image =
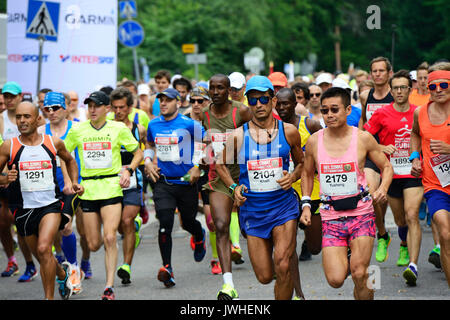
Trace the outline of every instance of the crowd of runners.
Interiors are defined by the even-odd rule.
[[[10,81],[3,85],[0,96],[0,205],[0,238],[8,263],[0,277],[18,276],[18,282],[30,282],[40,273],[45,299],[54,299],[56,289],[63,299],[82,293],[82,280],[92,278],[90,255],[104,248],[105,286],[100,299],[114,300],[116,275],[124,286],[133,282],[132,265],[134,253],[140,242],[140,230],[154,210],[157,221],[161,266],[154,274],[164,287],[170,288],[176,285],[172,260],[172,230],[177,216],[183,229],[191,234],[192,267],[205,260],[207,247],[211,249],[210,272],[223,276],[216,298],[220,300],[239,299],[238,288],[233,282],[232,264],[245,263],[239,239],[246,238],[249,260],[258,281],[265,284],[275,281],[274,299],[305,299],[300,283],[299,262],[321,253],[324,274],[330,287],[340,288],[349,274],[354,282],[354,299],[374,299],[374,290],[368,280],[368,269],[373,252],[378,263],[387,261],[391,236],[384,225],[387,206],[391,209],[401,242],[397,261],[407,286],[414,286],[420,281],[418,260],[421,249],[435,267],[442,270],[450,286],[450,62],[442,61],[429,65],[425,62],[408,70],[394,71],[387,57],[375,57],[366,69],[336,74],[324,72],[296,78],[291,83],[281,71],[264,76],[234,72],[228,75],[217,74],[206,80],[197,82],[164,70],[158,71],[150,83],[137,83],[124,79],[114,87],[98,88],[81,100],[76,91],[60,92],[59,88],[42,89],[34,100],[23,93],[20,83]],[[419,219],[426,219],[433,232],[434,248],[421,248],[422,232]],[[19,247],[27,265],[18,267],[15,246]],[[297,232],[304,232],[304,243],[297,244]],[[118,236],[123,238],[121,255],[118,251]],[[206,231],[198,219],[205,219]]]

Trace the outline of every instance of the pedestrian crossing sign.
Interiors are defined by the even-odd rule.
[[[26,38],[30,38],[37,39],[43,37],[47,41],[57,41],[58,33],[59,14],[60,8],[60,3],[45,1],[29,0],[28,5],[28,9],[26,29]]]

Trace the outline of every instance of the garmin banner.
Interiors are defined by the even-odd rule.
[[[44,41],[42,59],[40,88],[49,88],[55,91],[65,92],[72,90],[77,92],[81,101],[91,93],[103,86],[110,86],[115,87],[117,72],[117,33],[118,5],[116,0],[52,0],[48,1],[28,0],[7,0],[7,81],[17,81],[22,87],[23,92],[29,92],[36,96],[39,54],[39,41],[25,36],[30,32],[46,32],[50,35],[58,37],[56,41]],[[31,22],[27,24],[27,17],[29,2],[37,8]],[[52,13],[52,3],[59,3],[59,22]],[[46,10],[41,10],[45,6]]]

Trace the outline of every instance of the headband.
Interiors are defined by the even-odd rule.
[[[442,70],[432,71],[428,76],[428,84],[433,81],[436,80],[441,79],[445,79],[450,80],[450,71]]]

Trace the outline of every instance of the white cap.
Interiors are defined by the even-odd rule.
[[[332,75],[329,73],[321,73],[316,79],[315,83],[318,85],[320,85],[322,83],[327,83],[331,84],[332,82]]]
[[[337,87],[345,89],[351,89],[351,88],[347,83],[346,81],[340,78],[335,78],[332,82],[332,87]]]
[[[230,85],[230,87],[237,88],[235,89],[240,89],[246,84],[246,80],[244,75],[242,73],[238,72],[234,72],[229,75]]]
[[[150,89],[148,85],[144,83],[140,84],[139,83],[137,90],[137,94],[140,95],[150,95]]]
[[[412,81],[417,81],[417,71],[415,70],[411,71],[410,72],[410,77]]]

